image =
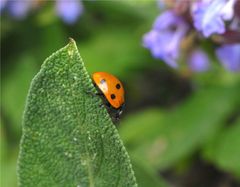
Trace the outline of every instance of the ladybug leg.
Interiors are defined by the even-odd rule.
[[[106,107],[108,110],[111,110],[111,106],[110,103],[103,99],[103,102],[98,106],[102,107]],[[99,96],[103,96],[105,95],[101,95]]]
[[[115,125],[119,125],[120,118],[116,118],[116,117],[112,120]]]
[[[120,115],[117,113],[115,117],[116,121],[119,121],[120,119]]]
[[[118,109],[116,114],[118,118],[122,115],[123,111],[124,107],[125,109],[125,104],[124,104]]]
[[[92,96],[93,97],[100,96],[98,97],[102,97],[105,96],[101,93],[94,93],[87,91],[85,91],[85,93]],[[100,108],[104,107],[104,103],[102,103],[98,105],[100,106],[98,107],[102,107]]]
[[[113,116],[113,121],[115,124],[119,124],[121,113],[122,115],[122,107],[118,109],[115,113],[114,118]]]
[[[115,125],[119,124],[120,118],[120,117],[117,113],[113,118],[112,116],[112,120]]]
[[[111,106],[109,102],[108,103],[107,101],[105,105],[109,108],[111,108]]]
[[[95,95],[100,96],[104,96],[104,94],[102,93],[95,93]]]
[[[118,119],[119,120],[122,113],[122,110],[119,110],[116,114],[116,119]]]
[[[86,91],[86,89],[84,92],[89,95],[94,96],[103,96],[103,93],[99,93],[98,91],[98,93],[94,93],[90,91]]]

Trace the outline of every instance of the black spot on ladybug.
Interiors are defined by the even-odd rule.
[[[117,90],[118,89],[122,88],[121,87],[119,83],[117,84],[116,85]]]
[[[111,94],[111,99],[115,99],[116,98],[115,94]]]
[[[103,84],[107,81],[104,79],[103,79],[99,82],[102,84]]]

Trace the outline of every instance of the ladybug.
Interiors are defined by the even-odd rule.
[[[125,105],[124,93],[124,89],[122,83],[119,81],[120,80],[111,74],[104,72],[97,72],[92,75],[92,77],[93,81],[96,87],[99,91],[99,93],[98,95],[102,96],[102,97],[105,102],[105,106],[107,106],[107,108],[110,114],[116,113],[115,114],[115,116],[114,116],[116,120],[119,120],[119,117],[122,113],[123,108]]]

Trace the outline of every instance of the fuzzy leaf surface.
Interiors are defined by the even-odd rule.
[[[89,94],[89,92],[95,93],[96,91],[88,74],[78,51],[75,43],[72,39],[69,44],[47,58],[42,66],[40,71],[33,80],[29,92],[23,120],[23,134],[21,142],[18,164],[18,172],[19,186],[30,187],[34,186],[65,187],[100,187],[119,186],[130,187],[137,186],[129,157],[121,141],[117,131],[110,118],[105,108],[100,107],[101,99],[93,94]]]

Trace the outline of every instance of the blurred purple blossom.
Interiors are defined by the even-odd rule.
[[[210,65],[209,60],[207,54],[203,51],[199,49],[197,49],[193,51],[190,56],[188,60],[188,64],[191,70],[198,72],[208,71],[207,70],[209,69]]]
[[[197,1],[192,4],[192,12],[194,24],[195,28],[199,31],[202,31],[204,36],[207,37],[214,33],[221,34],[225,32],[225,25],[224,21],[227,21],[232,19],[233,18],[234,10],[234,5],[236,1],[237,0],[200,0],[202,1]]]
[[[57,15],[62,18],[65,23],[71,24],[75,23],[79,17],[83,13],[84,9],[83,5],[81,0],[55,0],[56,4],[55,7]],[[21,19],[25,18],[30,10],[31,9],[38,5],[40,5],[41,4],[37,2],[40,0],[0,0],[0,14],[4,8],[5,9],[16,19]]]
[[[188,29],[187,25],[182,18],[178,16],[172,11],[165,11],[159,16],[157,18],[155,22],[151,31],[144,35],[143,39],[143,43],[144,47],[149,48],[151,52],[154,57],[163,60],[170,66],[174,68],[178,67],[177,66],[177,62],[176,61],[179,56],[181,42],[186,33]]]
[[[21,19],[25,18],[30,10],[32,5],[32,1],[26,0],[16,0],[12,1],[12,0],[7,2],[7,7],[9,11],[10,14],[17,19]]]
[[[229,70],[234,72],[239,71],[240,71],[240,44],[234,44],[230,45],[224,45],[220,47],[216,50],[216,54],[218,58],[225,68]]]
[[[235,17],[232,21],[230,25],[229,26],[231,30],[233,30],[240,31],[240,17]]]
[[[59,17],[60,16],[63,20],[63,21],[69,24],[74,24],[82,13],[83,13],[84,7],[83,9],[82,1],[78,0],[56,0],[56,11]]]
[[[7,0],[0,0],[0,13],[2,11],[6,4]]]
[[[185,1],[181,0],[177,1],[175,0],[170,2],[157,0],[158,4],[162,5],[158,8],[163,8],[162,2],[166,4],[165,8],[168,9],[162,13],[154,22],[152,30],[144,35],[143,40],[143,45],[150,50],[154,57],[165,61],[169,65],[175,68],[178,66],[177,61],[180,55],[180,47],[184,47],[187,51],[191,51],[192,47],[197,47],[195,41],[203,40],[203,38],[198,36],[191,26],[193,24],[197,31],[203,32],[203,36],[208,37],[214,34],[220,34],[211,38],[211,41],[223,45],[216,50],[216,54],[219,59],[226,69],[233,71],[240,71],[240,14],[238,14],[240,9],[240,0],[207,0]],[[193,71],[202,72],[208,70],[211,65],[207,54],[199,48],[191,52],[191,54],[186,55],[189,57],[187,62],[189,66]],[[226,21],[230,21],[226,25],[225,24]]]

